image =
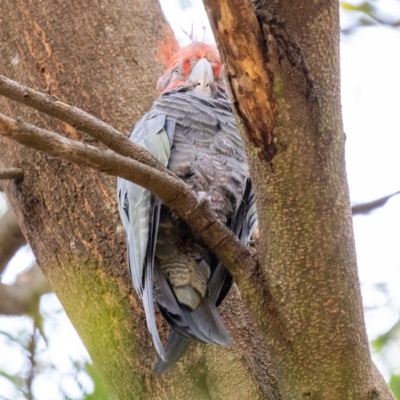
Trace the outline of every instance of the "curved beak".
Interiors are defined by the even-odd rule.
[[[197,62],[193,68],[188,80],[191,83],[195,86],[194,90],[201,93],[206,94],[211,94],[211,87],[214,83],[214,77],[213,70],[210,64],[207,59],[203,58]]]

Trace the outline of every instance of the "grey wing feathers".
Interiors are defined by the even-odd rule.
[[[127,237],[128,262],[134,288],[142,299],[146,315],[147,325],[158,353],[162,358],[166,357],[158,332],[155,321],[152,278],[155,246],[157,235],[159,215],[161,204],[149,191],[131,182],[118,178],[117,186],[119,207],[121,218]],[[146,149],[156,158],[166,166],[170,155],[170,150],[173,133],[170,129],[174,127],[169,125],[167,134],[166,127],[166,116],[162,114],[156,115],[149,112],[135,126],[129,138]]]
[[[167,361],[160,358],[157,363],[155,369],[155,373],[162,374],[170,370],[183,355],[189,347],[192,338],[206,342],[210,342],[231,347],[231,340],[216,309],[229,291],[232,281],[230,274],[220,262],[218,262],[209,285],[209,296],[204,299],[193,314],[181,309],[172,293],[168,284],[159,270],[156,266],[157,284],[156,299],[165,318],[172,326],[166,346]],[[234,219],[232,229],[246,247],[258,222],[253,191],[250,179],[247,179],[244,194],[240,206]],[[175,320],[172,316],[179,316]]]
[[[118,183],[118,199],[121,217],[127,235],[128,259],[134,287],[143,300],[148,327],[157,351],[161,357],[156,367],[156,372],[162,373],[170,369],[184,353],[192,340],[230,346],[231,340],[224,326],[217,307],[227,294],[232,282],[230,274],[209,250],[199,241],[194,245],[184,240],[191,235],[175,218],[164,220],[162,211],[159,229],[161,201],[145,189],[119,178]],[[215,98],[208,98],[178,89],[156,99],[152,108],[135,126],[129,139],[143,147],[195,190],[207,192],[211,207],[235,234],[246,246],[257,224],[257,216],[244,148],[232,112],[230,103],[225,95]],[[175,257],[186,252],[191,255],[198,254],[186,266],[186,270],[206,262],[209,273],[200,291],[198,286],[188,287],[202,294],[197,306],[191,308],[184,306],[178,294],[178,290],[170,275],[166,277],[166,268],[175,268],[175,272],[183,266]],[[165,351],[160,340],[155,321],[153,296],[157,302],[160,312],[172,328]],[[176,238],[171,247],[167,238]],[[158,235],[157,254],[155,258],[158,229],[162,232]],[[204,247],[199,254],[196,246]]]
[[[258,224],[258,220],[254,195],[252,188],[251,180],[248,178],[246,182],[244,194],[237,212],[233,219],[232,230],[244,245],[247,246],[252,235]],[[210,297],[218,307],[230,289],[231,283],[231,277],[229,273],[222,264],[223,263],[219,262],[213,274],[213,279],[211,280],[209,289]]]
[[[245,246],[247,246],[250,240],[251,236],[256,228],[258,224],[258,219],[255,201],[254,193],[252,189],[252,184],[250,179],[248,178],[246,182],[244,194],[234,223],[233,230],[238,237]]]
[[[161,206],[161,201],[153,195],[151,195],[151,203],[149,219],[149,231],[147,249],[144,263],[143,278],[143,296],[142,296],[148,329],[151,334],[156,349],[161,358],[166,361],[166,355],[158,333],[158,330],[156,325],[155,316],[153,296],[153,281],[154,259],[157,236],[159,219]]]
[[[162,374],[170,370],[175,364],[184,354],[192,341],[185,338],[175,331],[176,330],[171,329],[169,335],[166,346],[166,356],[168,361],[165,361],[160,358],[157,363],[155,367],[155,372],[158,374]]]
[[[207,296],[203,298],[200,304],[195,310],[191,311],[179,305],[167,281],[157,265],[155,271],[157,283],[157,287],[155,291],[157,302],[160,310],[164,317],[174,330],[178,332],[183,338],[201,341],[205,343],[214,344],[218,344],[226,346],[231,346],[231,340],[223,324],[220,316],[215,305],[210,300]]]

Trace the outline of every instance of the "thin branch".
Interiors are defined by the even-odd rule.
[[[22,233],[14,213],[11,209],[8,209],[5,214],[1,217],[0,222],[0,275],[2,274],[8,263],[14,255],[19,248],[26,244],[26,240]]]
[[[385,205],[389,199],[395,196],[400,194],[400,191],[397,191],[397,192],[373,201],[371,202],[356,205],[352,206],[352,211],[353,215],[367,214],[378,208],[379,208]]]
[[[208,247],[214,251],[216,255],[231,273],[241,292],[247,307],[258,316],[258,323],[267,324],[263,302],[267,295],[264,293],[266,286],[257,274],[257,262],[240,242],[236,236],[219,220],[206,201],[200,203],[197,194],[181,180],[163,167],[165,171],[159,171],[141,163],[118,154],[110,150],[102,150],[98,148],[65,138],[56,133],[42,129],[19,120],[15,120],[0,114],[0,134],[16,141],[28,147],[43,151],[53,156],[57,156],[81,166],[94,168],[110,175],[119,176],[137,184],[151,191],[188,223],[191,228],[200,235]]]
[[[76,129],[88,134],[106,145],[117,153],[134,159],[159,170],[164,170],[164,166],[141,147],[129,141],[127,137],[111,126],[84,111],[63,102],[59,99],[53,96],[41,93],[12,80],[0,75],[0,95],[26,105],[50,116],[54,117],[71,125]]]
[[[29,356],[28,356],[30,364],[29,374],[26,378],[27,394],[27,400],[34,400],[33,393],[33,384],[35,376],[36,364],[36,350],[37,346],[36,339],[37,328],[36,319],[34,316],[33,323],[33,329],[30,341],[28,347]]]
[[[364,12],[364,16],[361,17],[358,21],[347,27],[341,29],[341,33],[346,34],[344,35],[352,34],[356,29],[366,27],[373,27],[382,25],[393,28],[398,28],[400,25],[400,20],[395,21],[391,21],[387,19],[381,18],[371,13]],[[359,10],[353,10],[356,11],[361,11]]]
[[[19,275],[15,283],[11,285],[0,284],[0,314],[9,316],[32,315],[36,314],[39,302],[40,296],[52,292],[48,281],[43,274],[40,268],[36,264],[26,272]]]
[[[0,169],[0,180],[15,180],[19,181],[23,179],[24,175],[23,170],[19,168],[3,168],[5,169]]]

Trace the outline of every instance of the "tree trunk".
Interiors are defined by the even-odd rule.
[[[342,126],[340,96],[339,37],[339,4],[336,0],[322,1],[262,0],[256,1],[258,23],[249,23],[248,8],[243,0],[205,1],[227,72],[237,110],[245,128],[244,137],[256,196],[260,232],[259,255],[271,298],[268,308],[271,330],[263,333],[283,399],[394,399],[371,359],[364,321],[353,234],[352,221],[345,167],[344,150],[345,137]],[[264,52],[264,65],[260,69],[252,68],[248,60],[261,48]],[[255,90],[263,83],[267,106],[257,102],[261,96]],[[258,132],[258,127],[264,123],[264,131]],[[275,115],[268,119],[271,108]],[[268,79],[262,79],[264,70]],[[249,101],[253,92],[258,94]]]
[[[25,148],[7,139],[0,138],[0,162],[6,167],[21,167],[24,171],[24,181],[6,184],[6,192],[24,233],[30,244],[39,263],[83,341],[114,398],[123,399],[138,398],[161,399],[278,398],[277,385],[268,368],[268,357],[260,336],[249,319],[237,292],[233,290],[222,308],[226,323],[232,334],[235,344],[233,351],[213,346],[193,345],[182,363],[166,376],[160,377],[151,372],[157,358],[147,330],[141,303],[133,292],[126,262],[125,238],[117,211],[115,179],[68,163]],[[160,38],[171,34],[157,2],[143,2],[139,0],[99,1],[78,1],[44,0],[40,2],[3,0],[0,18],[0,39],[1,73],[37,90],[49,93],[98,117],[127,134],[136,120],[147,111],[155,97],[155,83],[162,69],[154,60]],[[3,112],[11,116],[22,116],[26,121],[60,132],[73,139],[92,140],[72,127],[2,98],[0,103]],[[160,319],[160,326],[166,337],[166,327]]]

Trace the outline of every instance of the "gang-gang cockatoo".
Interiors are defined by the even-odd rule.
[[[165,72],[158,82],[159,97],[153,104],[149,112],[143,116],[135,126],[129,139],[143,147],[184,181],[199,195],[199,201],[207,201],[223,223],[230,228],[246,246],[257,223],[257,218],[244,148],[235,121],[230,102],[225,92],[221,71],[221,63],[217,50],[212,46],[202,43],[194,42],[179,50],[169,58]],[[121,218],[127,237],[128,260],[134,288],[143,301],[148,327],[160,358],[156,366],[156,372],[162,373],[170,369],[185,352],[192,340],[230,347],[231,341],[217,308],[228,292],[232,282],[230,274],[196,234],[149,191],[124,179],[118,178],[118,199]],[[171,328],[169,337],[164,350],[155,322],[154,301]]]

